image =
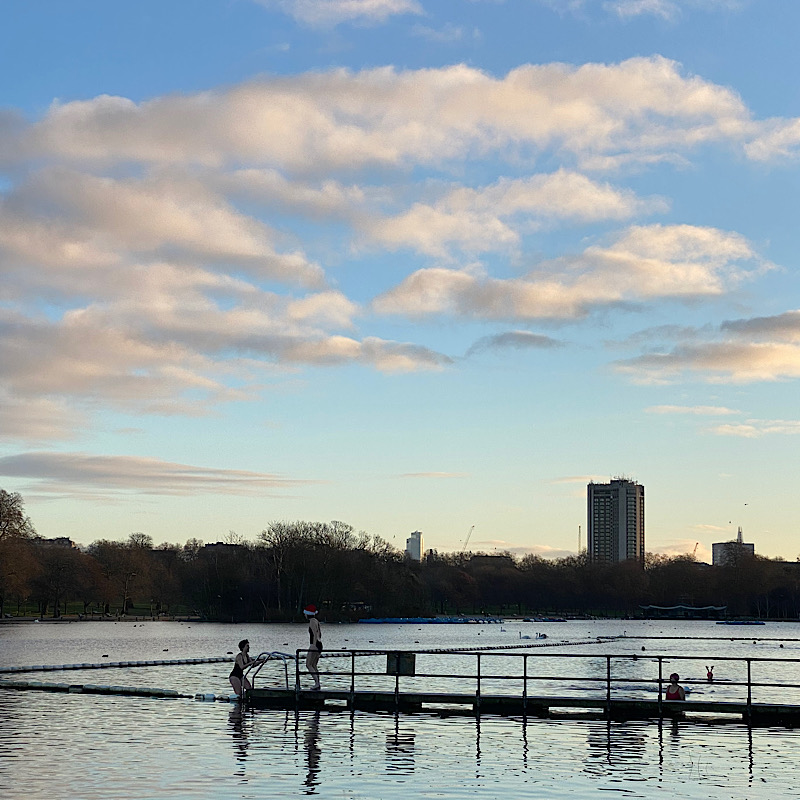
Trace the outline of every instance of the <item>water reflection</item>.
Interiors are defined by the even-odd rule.
[[[306,774],[303,783],[305,794],[309,795],[316,794],[320,783],[320,762],[321,758],[320,735],[320,719],[321,713],[318,709],[306,718],[303,733],[303,746],[305,757]]]
[[[395,773],[408,775],[414,773],[415,757],[416,734],[412,732],[401,732],[400,725],[401,715],[394,714],[394,730],[387,733],[385,746],[387,770]]]
[[[589,774],[602,775],[612,771],[616,773],[634,773],[639,771],[641,762],[647,759],[647,735],[644,727],[615,723],[609,720],[603,726],[591,726],[587,734],[587,747],[585,770]]]
[[[754,781],[754,731],[751,725],[742,725],[721,719],[710,719],[704,724],[697,721],[675,718],[657,720],[658,764],[659,783],[668,782],[675,777],[675,762],[690,766],[689,778],[701,782],[717,769],[719,764],[726,764],[723,774],[730,775],[734,767],[744,764],[746,758],[747,784],[752,785]],[[688,737],[689,743],[680,740]],[[687,759],[687,750],[692,754]]]
[[[480,716],[475,716],[475,729],[476,745],[475,749],[476,769],[475,775],[477,780],[480,780],[482,776],[481,773],[481,720]]]
[[[528,741],[528,718],[526,715],[522,720],[522,729],[521,733],[522,743],[522,751],[523,771],[527,771],[528,765],[529,744]]]
[[[228,724],[237,764],[237,768],[234,774],[246,781],[246,762],[249,746],[249,742],[248,729],[245,720],[245,713],[241,705],[237,703],[234,708],[230,711],[228,719]]]
[[[469,798],[487,800],[496,797],[599,797],[680,798],[684,800],[728,800],[732,797],[760,800],[798,796],[791,767],[800,744],[800,731],[786,728],[749,728],[741,723],[683,720],[611,722],[595,719],[554,719],[426,714],[369,714],[365,712],[246,710],[234,705],[94,696],[0,691],[0,798],[76,797],[85,800],[192,800],[314,796],[320,800],[405,800],[409,797]],[[58,757],[53,758],[52,741],[58,741]]]

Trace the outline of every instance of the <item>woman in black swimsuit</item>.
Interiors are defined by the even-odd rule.
[[[320,681],[318,664],[323,647],[321,637],[321,629],[320,624],[316,617],[317,611],[316,606],[310,605],[304,609],[304,613],[309,624],[308,628],[310,643],[307,653],[306,663],[306,667],[314,682],[312,689],[314,691],[320,691]]]
[[[236,657],[233,669],[229,676],[229,680],[235,692],[239,697],[243,697],[243,692],[252,688],[251,684],[244,676],[244,668],[255,661],[249,654],[249,641],[245,639],[239,642],[239,653]]]

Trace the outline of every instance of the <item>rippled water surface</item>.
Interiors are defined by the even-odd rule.
[[[785,798],[797,796],[795,773],[800,732],[782,728],[751,729],[742,724],[692,721],[609,722],[589,719],[545,720],[494,717],[319,712],[245,711],[231,703],[0,690],[0,798],[168,799],[297,797],[308,795],[331,798],[599,797],[606,793],[635,798]],[[304,643],[304,625],[223,625],[103,623],[0,625],[0,666],[96,662],[226,655],[244,635],[252,641],[254,650],[293,650]],[[728,629],[705,623],[682,626],[671,623],[605,622],[549,623],[548,645],[627,633],[624,640],[567,647],[572,653],[637,653],[637,661],[630,661],[633,676],[652,677],[651,654],[696,655],[698,661],[682,662],[686,676],[699,675],[710,659],[725,678],[725,657],[798,657],[798,628],[773,624],[753,629]],[[535,631],[535,624],[509,623],[504,626],[324,626],[324,638],[328,648],[410,649],[503,646]],[[188,692],[228,692],[229,664],[213,664],[75,671],[46,674],[48,680],[171,687]],[[675,635],[712,636],[714,641],[637,638]],[[542,674],[555,674],[562,661],[551,657]],[[724,691],[724,681],[715,687],[696,686],[698,692]],[[281,681],[277,669],[264,680]],[[557,646],[542,651],[556,655]]]

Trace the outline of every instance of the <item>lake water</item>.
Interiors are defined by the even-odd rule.
[[[133,800],[272,797],[369,798],[595,798],[607,793],[624,798],[787,798],[797,796],[795,773],[800,731],[705,720],[609,722],[595,719],[536,720],[518,717],[381,714],[338,712],[243,711],[234,703],[0,690],[0,798]],[[678,668],[698,696],[723,697],[741,690],[724,684],[738,680],[740,665],[725,658],[800,658],[800,627],[775,623],[751,628],[725,627],[707,623],[573,621],[564,623],[508,623],[500,625],[323,625],[326,649],[390,649],[487,648],[529,643],[518,638],[546,631],[548,647],[526,652],[547,653],[546,659],[530,658],[530,673],[553,677],[575,667],[558,653],[597,655],[580,664],[583,676],[605,670],[604,654],[638,656],[626,661],[631,691],[652,692],[656,654],[667,658],[665,669]],[[0,666],[191,658],[226,655],[240,638],[250,638],[252,651],[291,651],[305,644],[305,625],[220,625],[189,623],[83,623],[0,624]],[[175,688],[187,693],[229,693],[227,663],[45,673],[37,679]],[[447,656],[431,654],[425,670],[454,670]],[[280,667],[270,664],[260,679],[266,684],[283,682]],[[578,679],[551,685],[560,693],[587,689]],[[785,680],[800,684],[794,664],[778,665]],[[718,682],[703,685],[707,663],[714,663]],[[350,660],[325,658],[323,668],[340,670]],[[324,685],[348,681],[347,677],[327,676]],[[547,693],[550,683],[537,680],[536,692]],[[762,675],[772,675],[773,666],[756,664]],[[626,636],[598,643],[596,637]],[[464,679],[461,691],[475,689]],[[690,654],[694,659],[668,661]]]

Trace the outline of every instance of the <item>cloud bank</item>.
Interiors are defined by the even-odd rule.
[[[793,310],[778,315],[728,321],[713,329],[668,332],[681,337],[681,342],[671,347],[667,344],[660,350],[617,362],[617,370],[642,383],[671,383],[688,377],[714,383],[750,383],[758,381],[774,381],[800,377],[800,311]]]
[[[499,77],[463,64],[427,69],[340,69],[258,79],[227,87],[140,101],[109,95],[53,104],[40,118],[28,120],[11,108],[0,116],[0,272],[0,436],[26,440],[68,438],[89,421],[96,408],[135,413],[206,415],[220,404],[257,398],[266,378],[307,369],[351,365],[391,373],[446,369],[456,360],[428,341],[419,322],[510,323],[510,332],[472,336],[468,352],[553,348],[559,341],[527,328],[541,322],[578,323],[603,310],[669,301],[694,302],[724,297],[769,268],[750,241],[734,231],[652,220],[670,209],[665,197],[642,197],[622,184],[625,169],[667,162],[688,163],[703,147],[723,148],[747,159],[793,158],[800,140],[796,120],[757,120],[733,90],[684,72],[678,63],[653,55],[610,64],[524,64]],[[616,365],[636,380],[665,381],[690,373],[738,381],[795,377],[800,369],[794,311],[782,318],[731,322],[710,341],[691,340]],[[420,13],[421,5],[403,0],[320,2],[283,3],[284,10],[310,25]],[[560,230],[575,231],[574,244],[546,257],[537,248],[537,237]]]
[[[208,494],[253,495],[271,494],[302,485],[311,481],[291,479],[279,475],[238,470],[214,469],[164,461],[158,459],[128,456],[100,456],[83,453],[30,452],[0,458],[0,476],[28,479],[35,491],[50,494],[128,495],[133,494],[182,496]]]

